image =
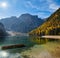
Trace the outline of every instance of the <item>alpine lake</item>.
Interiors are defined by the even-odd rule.
[[[47,40],[46,40],[42,38],[41,40],[41,37],[35,36],[7,36],[9,37],[1,38],[0,36],[0,58],[24,58],[20,53],[25,51],[29,49],[35,45],[38,45],[45,44]],[[3,50],[2,47],[5,46],[13,45],[17,45],[18,44],[24,44],[25,46],[26,47],[19,48],[15,48]]]

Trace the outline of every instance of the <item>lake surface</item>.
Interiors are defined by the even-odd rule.
[[[21,52],[30,47],[31,47],[37,43],[32,41],[35,40],[34,37],[24,36],[11,36],[13,37],[0,38],[0,58],[22,58],[21,54],[20,56],[20,52]],[[2,50],[1,48],[2,46],[15,45],[16,44],[23,44],[27,46],[24,48],[19,48],[6,50]],[[33,38],[33,39],[32,40],[32,38]]]
[[[29,49],[34,46],[34,45],[39,44],[39,45],[44,43],[44,45],[46,41],[43,37],[41,40],[41,37],[33,36],[14,36],[10,37],[2,38],[0,36],[0,58],[23,58],[23,57],[20,53],[25,51]],[[27,47],[19,48],[12,49],[2,50],[1,48],[2,46],[15,45],[16,44],[23,44]],[[41,48],[40,46],[41,50],[43,47]]]

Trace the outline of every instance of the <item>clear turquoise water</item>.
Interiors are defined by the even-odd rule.
[[[34,43],[30,40],[33,38],[26,36],[11,36],[13,37],[0,38],[0,47],[9,45],[22,44],[26,45],[26,47],[24,48],[19,48],[6,50],[1,50],[0,48],[0,58],[22,58],[20,54],[20,52],[21,52],[30,47],[34,45],[36,43]]]
[[[0,40],[1,38],[0,45],[1,46],[10,45],[14,44],[12,45],[17,44],[24,44],[30,46],[28,45],[33,44],[33,42],[29,40],[31,39],[31,38],[27,36],[13,36],[11,37],[7,37],[2,39],[1,37]]]

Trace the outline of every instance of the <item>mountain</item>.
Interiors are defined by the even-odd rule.
[[[17,22],[12,25],[13,32],[14,31],[25,33],[29,32],[34,29],[41,25],[44,21],[41,19],[37,17],[39,16],[35,16],[28,14],[22,14],[18,19],[19,20],[15,21]]]
[[[11,27],[13,23],[17,21],[17,17],[13,16],[9,18],[7,18],[1,19],[0,22],[4,24],[6,30],[11,30]]]
[[[30,32],[29,34],[32,35],[40,35],[38,36],[45,35],[60,35],[60,8],[57,10],[48,18],[47,19],[43,24],[36,29]]]
[[[1,22],[0,24],[0,38],[6,36],[7,34],[3,24]]]
[[[27,14],[22,14],[21,16],[17,18],[18,17],[13,17],[2,19],[1,19],[0,23],[1,21],[4,25],[7,31],[8,30],[18,32],[25,33],[29,32],[34,29],[41,25],[41,24],[45,21],[37,17],[39,16],[36,15],[32,15],[25,13]]]

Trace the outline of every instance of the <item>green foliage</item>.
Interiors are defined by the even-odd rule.
[[[48,18],[46,22],[36,29],[30,32],[29,34],[32,35],[39,35],[37,36],[46,35],[60,35],[60,8],[55,12]]]

